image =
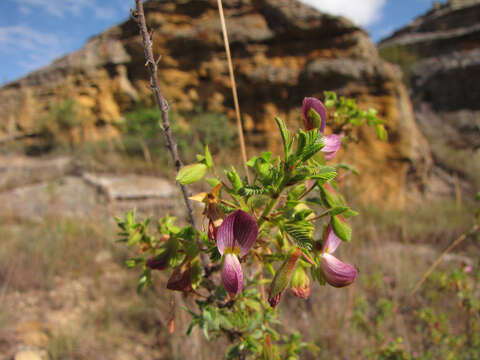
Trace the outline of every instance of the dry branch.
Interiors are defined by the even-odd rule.
[[[132,16],[138,25],[141,36],[142,36],[146,62],[146,66],[150,75],[150,85],[155,98],[156,103],[161,114],[160,125],[164,132],[166,139],[167,147],[171,154],[174,164],[177,173],[182,168],[183,164],[178,153],[176,140],[172,132],[168,115],[168,104],[163,96],[159,85],[157,69],[158,60],[154,59],[152,47],[152,36],[147,29],[142,0],[135,0],[136,6],[136,12],[132,11]],[[179,184],[182,192],[187,211],[190,224],[197,230],[197,226],[191,200],[189,199],[190,193],[187,186]]]

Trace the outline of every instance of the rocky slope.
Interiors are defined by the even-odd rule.
[[[280,115],[293,127],[299,126],[299,107],[304,96],[322,96],[323,90],[334,90],[342,94],[356,97],[363,106],[374,106],[387,121],[390,138],[388,143],[378,142],[370,130],[362,130],[359,136],[363,143],[349,153],[347,160],[354,162],[363,173],[362,178],[349,180],[373,201],[401,206],[408,186],[422,183],[430,164],[428,147],[415,122],[408,96],[396,69],[379,58],[375,47],[365,32],[346,19],[323,14],[294,0],[224,0],[243,118],[249,144],[262,148],[278,146],[273,116]],[[143,50],[134,22],[130,20],[109,29],[88,41],[83,48],[56,61],[50,65],[0,89],[0,136],[36,129],[52,104],[71,99],[80,104],[82,124],[69,135],[78,140],[92,140],[118,135],[114,123],[122,120],[122,113],[133,108],[138,101],[150,102],[149,87],[144,66]],[[233,104],[215,0],[178,0],[174,1],[150,1],[145,4],[149,26],[154,29],[154,53],[161,54],[160,75],[164,92],[175,110],[190,110],[196,108],[233,115]],[[376,182],[382,177],[382,187]]]
[[[465,1],[450,1],[444,4],[437,4],[433,9],[393,35],[381,42],[380,51],[392,60],[401,64],[409,75],[406,80],[410,84],[416,118],[431,147],[436,166],[435,172],[448,184],[453,185],[452,174],[458,174],[466,189],[474,190],[480,188],[480,85],[478,81],[480,77],[480,2],[475,0]]]

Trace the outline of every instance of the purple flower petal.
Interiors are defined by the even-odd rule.
[[[335,287],[342,287],[346,286],[350,284],[355,280],[357,275],[357,271],[352,265],[348,264],[342,262],[332,255],[328,253],[322,254],[321,266],[324,277],[327,283]]]
[[[321,101],[315,98],[311,97],[307,97],[303,99],[302,112],[306,130],[310,130],[316,127],[313,119],[309,115],[310,108],[314,110],[320,115],[321,119],[321,123],[319,127],[320,131],[323,133],[325,128],[326,122],[326,118],[327,116],[325,107]]]
[[[220,253],[223,254],[229,247],[231,251],[238,250],[242,257],[246,255],[253,245],[258,235],[258,226],[254,218],[246,212],[241,210],[237,210],[226,217],[222,224],[220,226],[217,231],[217,246]]]
[[[336,134],[331,134],[333,135],[326,136],[322,139],[325,145],[321,150],[324,154],[326,160],[332,160],[335,156],[341,146],[341,140],[340,136]]]
[[[231,253],[224,254],[224,261],[221,276],[223,285],[227,291],[231,294],[235,295],[242,291],[243,285],[243,274],[241,266],[239,261],[236,255]]]
[[[325,240],[322,251],[324,253],[333,253],[337,248],[341,242],[341,239],[336,236],[332,228],[331,224],[328,224]]]

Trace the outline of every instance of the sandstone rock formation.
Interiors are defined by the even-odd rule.
[[[299,126],[299,108],[304,96],[322,96],[323,90],[332,90],[357,98],[362,106],[374,106],[386,121],[391,140],[387,143],[379,142],[368,128],[357,134],[363,143],[349,152],[347,160],[353,160],[363,174],[361,179],[348,179],[370,200],[400,206],[409,184],[420,184],[429,166],[428,146],[417,128],[408,96],[397,69],[379,58],[375,47],[365,32],[346,19],[321,13],[294,0],[223,0],[226,14],[243,118],[249,144],[259,148],[278,147],[273,115],[280,115],[293,128]],[[134,21],[128,20],[91,39],[83,48],[19,80],[4,86],[0,91],[0,135],[34,129],[51,104],[69,98],[81,105],[82,128],[74,134],[77,139],[93,140],[116,135],[115,123],[139,100],[150,101],[150,91],[144,64],[143,50]],[[160,64],[160,78],[164,93],[175,110],[187,110],[196,108],[233,115],[233,104],[215,0],[187,0],[145,2],[148,25],[154,29],[154,53],[163,55]]]
[[[458,174],[466,189],[475,190],[480,188],[480,84],[478,80],[480,76],[480,2],[476,0],[450,1],[444,4],[438,4],[431,10],[391,36],[381,42],[380,51],[403,65],[409,75],[407,79],[410,84],[415,113],[420,126],[429,141],[436,166],[434,172],[450,186],[443,191],[452,191],[454,183],[451,174]]]

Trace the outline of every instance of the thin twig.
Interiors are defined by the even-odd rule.
[[[228,37],[226,25],[223,11],[222,0],[218,0],[218,5],[222,29],[226,53],[229,70],[231,84],[234,103],[236,115],[237,128],[241,150],[243,166],[249,183],[251,183],[247,164],[247,158],[245,142],[243,133],[243,129],[241,120],[239,104],[235,79]]]
[[[156,103],[161,114],[160,125],[164,132],[166,139],[167,147],[171,154],[177,174],[183,165],[177,150],[177,143],[170,126],[168,115],[168,104],[162,94],[159,84],[157,70],[157,62],[153,56],[152,45],[152,35],[148,31],[145,18],[142,0],[135,0],[136,6],[136,12],[132,12],[132,17],[137,23],[143,42],[146,62],[145,66],[149,69],[151,89],[154,95]],[[194,214],[192,203],[189,198],[191,195],[186,185],[179,184],[182,192],[188,215],[189,221],[193,228],[198,229]],[[208,258],[204,253],[202,259],[206,267],[208,263]]]
[[[410,294],[411,295],[415,294],[424,282],[430,275],[438,265],[441,262],[442,258],[454,248],[468,237],[473,235],[480,230],[480,226],[477,224],[467,233],[463,234],[453,241],[440,255],[425,273],[422,277],[417,283],[413,289]]]

